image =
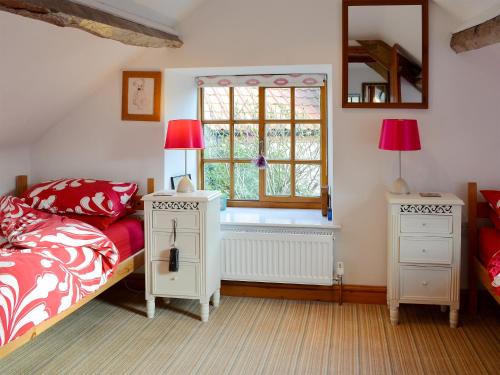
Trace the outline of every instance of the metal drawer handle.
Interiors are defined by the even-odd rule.
[[[423,286],[427,286],[428,284],[428,282],[427,281],[423,281],[422,284]]]
[[[178,278],[179,277],[175,276],[170,279],[173,281],[174,281],[178,279]]]
[[[426,226],[428,224],[424,222],[423,221],[422,226]]]
[[[426,248],[422,249],[422,253],[426,253],[428,251],[425,249]]]

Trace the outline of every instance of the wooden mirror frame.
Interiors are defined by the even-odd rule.
[[[385,108],[424,109],[428,109],[428,80],[429,74],[428,53],[429,45],[428,40],[429,36],[428,27],[428,0],[343,0],[342,9],[342,108]],[[422,8],[422,102],[418,103],[352,103],[348,102],[348,10],[349,6],[382,6],[384,5],[388,6],[407,5],[420,5]]]

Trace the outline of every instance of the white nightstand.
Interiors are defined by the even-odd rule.
[[[397,324],[399,320],[399,303],[424,304],[433,304],[450,307],[450,327],[457,327],[458,320],[460,285],[461,233],[461,207],[465,203],[453,194],[443,193],[441,197],[422,197],[418,194],[399,195],[387,193],[388,207],[388,246],[387,301],[390,311],[390,319],[392,324]]]
[[[149,318],[153,318],[155,309],[155,297],[167,297],[193,299],[199,299],[201,306],[201,321],[207,321],[209,314],[209,301],[211,296],[214,307],[219,305],[220,292],[220,193],[215,191],[198,191],[191,193],[176,193],[171,196],[163,195],[159,192],[147,195],[142,198],[145,203],[145,225],[146,239],[145,256],[147,313]],[[170,251],[174,242],[174,226],[176,234],[176,246],[179,250],[179,267],[178,272],[171,272],[169,266]]]

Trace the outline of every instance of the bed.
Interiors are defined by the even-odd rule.
[[[477,312],[478,280],[496,301],[500,304],[500,294],[497,288],[493,287],[491,278],[488,270],[488,266],[493,256],[499,257],[498,250],[494,251],[485,247],[485,240],[489,237],[494,236],[497,229],[490,227],[483,227],[481,224],[490,216],[491,210],[490,205],[486,202],[478,201],[478,187],[476,182],[468,182],[468,251],[469,257],[468,261],[469,267],[469,313],[474,316]]]
[[[40,232],[44,235],[37,236],[44,239],[51,238],[59,239],[59,236],[67,234],[64,230],[61,223],[73,224],[72,230],[77,229],[86,235],[89,233],[93,236],[92,240],[100,246],[99,251],[94,251],[99,259],[94,263],[89,263],[90,269],[89,274],[81,274],[85,277],[91,274],[96,279],[102,281],[92,287],[91,283],[93,280],[88,276],[89,281],[83,281],[80,286],[88,287],[88,293],[82,298],[73,303],[68,307],[63,305],[60,301],[58,310],[46,308],[52,303],[47,299],[47,306],[44,305],[45,310],[51,311],[51,315],[46,319],[34,325],[30,321],[30,326],[18,331],[17,334],[11,334],[11,340],[8,339],[6,329],[1,330],[4,335],[3,339],[4,345],[0,346],[0,358],[4,357],[23,345],[34,339],[38,335],[69,315],[124,278],[138,268],[144,264],[144,235],[142,223],[132,216],[128,215],[120,219],[101,232],[95,228],[87,224],[82,224],[80,228],[78,224],[74,224],[75,220],[70,220],[63,218],[57,218],[58,215],[45,214],[51,218],[56,217],[55,222],[52,226],[47,224],[46,227],[54,232]],[[16,181],[15,196],[21,196],[28,188],[28,181],[27,176],[17,176]],[[136,210],[143,210],[143,204],[140,196],[136,195],[129,201],[130,209],[128,213],[132,213]],[[14,225],[22,230],[32,214],[29,208],[23,208],[26,212],[19,215],[20,219],[12,219],[21,222]],[[38,259],[43,259],[39,262],[43,265],[42,261],[48,263],[51,261],[42,258],[47,252],[40,251],[37,255],[38,247],[25,251],[29,254],[24,258],[29,260],[32,255],[34,256],[42,254]],[[4,298],[4,302],[14,294],[5,287],[0,297]],[[36,290],[42,278],[47,274],[38,271],[36,283],[32,290]],[[154,191],[154,179],[148,179],[147,188],[147,192],[150,193]],[[101,266],[103,272],[108,268],[109,274],[105,277],[97,273],[97,263]],[[9,203],[15,202],[23,207],[30,207],[23,205],[22,201],[11,196]],[[35,229],[38,222],[43,221],[34,215],[29,225],[34,223]],[[7,256],[0,258],[3,262],[3,266],[9,266],[9,253]],[[4,306],[12,306],[19,307],[19,301],[15,304],[11,301],[7,301]],[[26,238],[28,245],[33,243],[30,237]],[[22,284],[22,280],[15,280],[17,286]],[[117,262],[106,268],[107,263],[112,264],[114,258]],[[27,299],[24,293],[22,303]],[[58,243],[50,247],[56,248]],[[83,257],[79,252],[77,257]],[[10,262],[12,268],[15,262]],[[65,243],[66,251],[69,246]],[[58,288],[61,283],[58,279]],[[25,222],[20,221],[25,217]],[[30,233],[37,233],[37,231],[33,231]],[[61,243],[67,240],[62,239]],[[74,286],[70,285],[69,290]],[[19,251],[13,253],[17,255]],[[11,214],[10,217],[16,217]],[[66,297],[71,293],[68,292]],[[6,321],[5,324],[11,323]],[[9,207],[13,207],[12,203]],[[46,230],[45,226],[42,230]],[[97,240],[93,237],[97,236]],[[81,240],[80,236],[77,240]],[[27,264],[25,260],[23,264]],[[60,269],[65,268],[59,266]],[[24,248],[27,246],[20,246]]]

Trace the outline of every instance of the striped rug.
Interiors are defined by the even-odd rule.
[[[401,306],[401,324],[396,327],[390,325],[386,307],[381,305],[339,305],[333,303],[228,297],[222,297],[220,308],[211,310],[209,323],[201,323],[198,317],[198,302],[174,299],[170,305],[159,303],[154,320],[146,319],[143,294],[129,291],[120,285],[107,292],[99,299],[91,302],[30,343],[0,362],[1,374],[270,374],[500,374],[500,328],[497,306],[490,306],[481,317],[473,321],[463,318],[459,329],[449,329],[446,313],[441,313],[438,306]]]

